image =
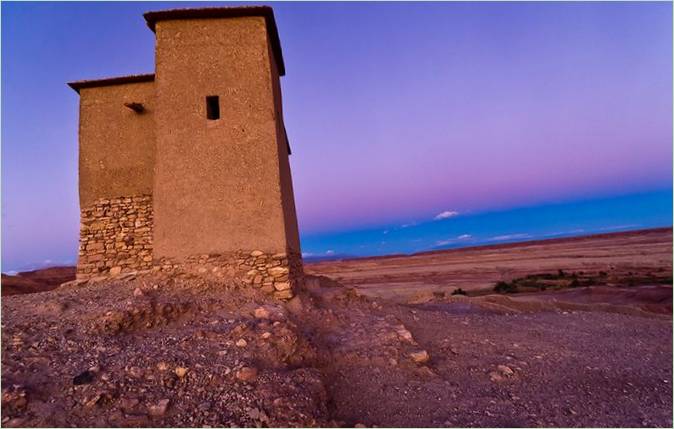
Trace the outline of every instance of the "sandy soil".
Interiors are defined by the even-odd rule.
[[[636,279],[651,279],[644,270],[650,260],[652,274],[671,269],[671,241],[668,259],[664,254],[661,234],[648,233],[652,246],[641,240],[640,249],[652,258],[631,257],[630,268],[642,270],[631,286],[600,285],[527,293],[456,296],[442,294],[393,296],[383,283],[346,286],[325,276],[308,276],[305,290],[285,305],[232,281],[182,275],[137,274],[82,286],[61,287],[49,292],[5,297],[2,301],[2,425],[9,426],[344,426],[441,427],[607,426],[672,427],[672,350],[671,285],[635,284]],[[496,263],[476,256],[477,266],[499,266],[507,259],[518,276],[538,267],[514,248],[487,250],[501,255]],[[619,264],[607,257],[587,258],[593,269],[602,271],[627,264],[623,241],[614,239],[612,251],[601,238],[596,246],[616,255]],[[344,274],[340,274],[337,263],[319,265],[337,277],[369,272],[372,261],[364,261],[367,270],[350,261]],[[547,245],[535,245],[545,255],[560,255],[559,249],[547,249]],[[464,257],[460,268],[469,273],[470,258]],[[546,270],[571,269],[548,264]],[[593,244],[586,242],[579,246],[589,252]],[[437,273],[441,264],[435,263],[428,269]],[[418,271],[422,264],[417,260],[411,264]],[[448,258],[434,253],[430,258]]]

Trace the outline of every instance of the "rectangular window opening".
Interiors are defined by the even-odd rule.
[[[216,120],[220,118],[219,96],[206,96],[207,115],[207,119],[212,120]]]

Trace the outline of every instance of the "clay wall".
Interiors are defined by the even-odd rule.
[[[154,248],[156,257],[181,258],[195,255],[254,249],[270,254],[288,252],[287,232],[281,182],[278,128],[271,78],[273,59],[270,55],[265,19],[259,16],[221,19],[186,19],[156,22],[157,161],[153,192],[155,229]],[[207,120],[206,96],[219,96],[220,120]]]
[[[155,140],[154,107],[154,82],[145,82],[80,89],[79,155],[80,207],[85,208],[101,198],[113,198],[123,196],[146,195],[152,194]],[[143,113],[137,113],[123,105],[132,102],[142,103],[145,109]]]

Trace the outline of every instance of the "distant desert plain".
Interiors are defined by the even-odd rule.
[[[6,427],[49,426],[201,426],[480,427],[672,427],[672,228],[639,231],[432,252],[412,255],[305,263],[306,286],[287,304],[230,279],[177,273],[133,272],[102,281],[58,283],[72,280],[74,269],[66,267],[2,277],[2,424]]]
[[[482,295],[494,292],[494,288],[499,282],[521,284],[519,292],[569,291],[569,286],[604,286],[615,287],[613,294],[621,294],[624,287],[643,286],[672,285],[672,228],[662,228],[638,231],[603,234],[581,237],[565,238],[427,252],[411,255],[331,261],[307,264],[306,272],[327,276],[346,286],[354,287],[367,296],[383,298],[397,301],[424,300],[434,295],[450,295],[459,289],[473,295]],[[628,297],[626,303],[639,304]]]

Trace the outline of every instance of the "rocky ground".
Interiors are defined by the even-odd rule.
[[[494,302],[486,297],[454,297],[413,305],[392,304],[368,298],[325,278],[308,278],[308,290],[285,306],[249,289],[190,278],[169,278],[146,276],[3,299],[2,409],[4,426],[456,426],[672,426],[672,318],[655,314],[632,315],[599,311],[569,311],[553,307],[535,309],[519,308],[519,302]]]
[[[46,292],[2,298],[2,426],[160,426],[205,427],[228,426],[390,426],[397,427],[462,426],[495,427],[572,426],[672,427],[672,350],[671,285],[594,286],[526,294],[486,294],[471,296],[432,294],[421,299],[385,300],[359,288],[343,285],[324,276],[307,276],[306,288],[286,304],[235,282],[192,276],[151,273],[121,276],[110,281],[65,286]]]
[[[3,298],[2,410],[4,426],[283,426],[310,426],[327,424],[326,395],[320,372],[308,362],[316,356],[315,347],[299,331],[285,308],[250,289],[241,291],[231,284],[210,282],[195,278],[173,278],[157,275],[147,275],[134,278],[67,288],[44,293]]]

